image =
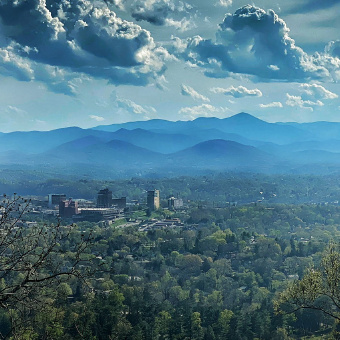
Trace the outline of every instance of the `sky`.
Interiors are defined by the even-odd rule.
[[[289,122],[340,121],[340,21],[337,16],[340,11],[340,0],[260,0],[252,2],[237,0],[102,0],[96,1],[76,0],[0,0],[0,132],[35,130],[48,130],[70,126],[89,127],[150,119],[191,120],[200,117],[227,118],[242,111],[269,122]]]

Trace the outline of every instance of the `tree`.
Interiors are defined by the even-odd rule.
[[[155,319],[155,322],[153,332],[153,339],[158,340],[165,340],[170,338],[170,334],[169,336],[170,330],[171,320],[171,315],[166,311],[161,311]]]
[[[277,313],[293,313],[302,309],[307,309],[318,310],[335,319],[340,321],[340,263],[340,254],[335,245],[331,244],[323,255],[319,270],[312,267],[308,270],[305,276],[300,280],[295,281],[289,285],[287,289],[280,293],[274,303],[274,307]]]
[[[201,316],[199,312],[193,312],[191,316],[191,335],[190,339],[195,340],[203,340],[204,335],[204,331],[201,325]]]
[[[232,311],[226,309],[221,311],[217,322],[216,328],[218,329],[218,333],[219,335],[218,339],[227,339],[228,337],[229,332],[230,328],[230,322],[232,318],[234,315]]]
[[[76,231],[75,226],[62,226],[59,222],[55,225],[38,224],[30,227],[23,221],[24,216],[29,210],[30,202],[20,197],[15,195],[13,199],[7,198],[5,194],[0,204],[0,308],[8,312],[11,318],[12,330],[24,321],[28,315],[32,317],[32,312],[39,310],[45,305],[49,297],[55,295],[55,287],[73,277],[85,280],[86,274],[80,267],[85,265],[89,257],[85,254],[92,240],[91,232],[86,235]],[[62,248],[63,242],[73,238],[72,251]]]

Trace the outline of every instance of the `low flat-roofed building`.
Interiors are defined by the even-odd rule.
[[[78,202],[72,200],[72,198],[71,198],[68,200],[60,201],[59,206],[59,213],[60,217],[65,218],[70,218],[74,215],[75,215],[79,214],[78,207]]]
[[[113,206],[117,206],[120,209],[125,209],[127,205],[126,202],[126,197],[122,197],[120,198],[113,198],[112,200],[112,204]]]
[[[94,222],[105,221],[114,220],[119,217],[119,210],[118,210],[114,208],[87,208],[85,209],[81,209],[79,214],[75,216],[73,216],[73,220],[76,221],[83,221]]]

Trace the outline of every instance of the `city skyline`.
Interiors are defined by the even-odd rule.
[[[66,0],[59,2],[48,0],[30,0],[26,1],[3,1],[0,6],[0,94],[1,132],[21,130],[49,130],[69,126],[89,127],[149,119],[186,120],[210,116],[225,118],[243,111],[268,122],[285,121],[307,122],[316,121],[340,121],[339,79],[340,75],[340,24],[337,19],[340,1],[303,0],[297,4],[293,0],[275,2],[260,0],[251,5],[239,0],[215,0],[209,4],[205,1],[149,0],[118,0],[104,1]]]

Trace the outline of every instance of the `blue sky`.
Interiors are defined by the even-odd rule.
[[[270,122],[281,121],[340,121],[340,23],[338,19],[340,0],[258,1],[251,3],[235,0],[110,0],[102,1],[68,0],[59,1],[43,0],[3,0],[0,4],[0,95],[1,132],[18,130],[46,130],[68,126],[92,127],[97,125],[149,119],[188,120],[203,116],[224,118],[243,111]]]

